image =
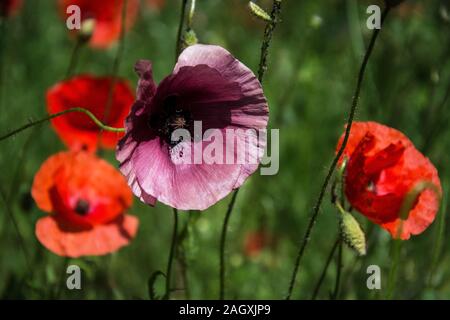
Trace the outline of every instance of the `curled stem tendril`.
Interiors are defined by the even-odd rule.
[[[83,113],[89,117],[97,126],[103,130],[112,132],[121,133],[125,132],[125,128],[117,128],[106,125],[99,120],[93,113],[86,109],[78,107],[74,107],[76,108],[72,108],[56,113],[52,114],[44,118],[35,121],[31,121],[27,124],[20,127],[0,137],[0,142],[23,131],[32,127],[40,124],[63,115],[75,112]]]

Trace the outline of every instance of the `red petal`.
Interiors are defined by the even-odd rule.
[[[107,119],[106,124],[113,127],[123,127],[126,117],[130,111],[134,98],[133,94],[127,83],[123,80],[119,80],[115,82],[115,86],[114,93],[110,102],[110,92],[114,79],[107,77],[96,77],[88,75],[81,75],[59,83],[47,91],[47,106],[49,113],[55,113],[76,107],[82,107],[87,109],[93,113],[98,119],[102,120]],[[73,150],[79,150],[86,149],[90,151],[95,151],[99,142],[100,130],[87,115],[80,113],[72,113],[52,119],[52,124],[60,138]],[[118,141],[123,135],[118,133],[103,131],[101,134],[101,146],[111,149],[114,149]],[[106,106],[111,103],[107,113]]]
[[[84,256],[96,256],[103,255],[114,252],[126,245],[135,237],[138,227],[138,219],[130,215],[125,215],[120,217],[108,224],[98,225],[89,229],[82,229],[71,227],[55,217],[45,217],[38,220],[35,231],[38,239],[47,249],[58,255],[73,258]]]

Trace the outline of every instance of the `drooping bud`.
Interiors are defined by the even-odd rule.
[[[96,22],[95,19],[89,18],[90,19],[86,19],[81,23],[81,27],[78,34],[78,37],[81,42],[88,42],[91,38],[93,34],[95,27]]]
[[[256,17],[262,20],[267,22],[271,22],[272,20],[269,14],[263,9],[255,3],[251,1],[250,1],[248,5],[249,8],[251,13]]]
[[[341,235],[344,242],[360,256],[364,256],[366,253],[366,241],[365,234],[358,222],[350,213],[346,211],[338,204],[338,208],[340,212],[339,218]]]

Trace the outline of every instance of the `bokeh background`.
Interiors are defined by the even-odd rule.
[[[264,88],[270,104],[270,128],[280,128],[280,170],[276,176],[253,175],[243,187],[230,222],[226,254],[227,271],[226,282],[226,297],[240,299],[282,299],[286,294],[295,256],[328,166],[333,157],[336,143],[344,128],[360,64],[370,33],[366,26],[366,8],[377,1],[340,0],[306,1],[284,0],[282,18],[274,36]],[[402,130],[438,169],[444,190],[443,205],[434,223],[422,234],[404,243],[395,297],[403,299],[450,299],[450,230],[446,214],[449,182],[450,138],[449,126],[450,54],[449,0],[407,1],[391,13],[376,45],[362,91],[357,119],[376,121]],[[34,235],[34,223],[45,214],[36,207],[29,194],[33,176],[47,157],[65,148],[48,123],[22,133],[0,144],[0,187],[8,201],[0,203],[0,298],[51,299],[63,279],[65,260],[44,249]],[[45,94],[47,89],[63,78],[74,44],[58,14],[54,0],[28,0],[19,14],[7,21],[1,54],[0,109],[0,133],[4,133],[27,122],[45,115]],[[161,204],[154,208],[143,205],[136,198],[130,212],[140,218],[140,229],[137,237],[129,246],[112,255],[70,260],[83,269],[82,291],[61,290],[59,298],[106,299],[148,299],[147,281],[152,273],[166,268],[173,222],[171,209]],[[175,271],[174,298],[218,299],[219,269],[219,237],[229,197],[201,214],[182,212],[180,231],[187,231],[178,251]],[[197,0],[197,9],[193,26],[201,43],[222,45],[256,72],[265,24],[251,15],[244,0]],[[158,82],[171,72],[174,64],[174,51],[181,1],[169,0],[158,11],[142,4],[136,24],[126,36],[124,53],[118,74],[135,86],[137,78],[133,70],[134,62],[143,58],[152,60],[155,78]],[[375,299],[383,296],[390,264],[391,239],[387,233],[356,214],[367,233],[368,255],[360,259],[344,246],[342,281],[339,299]],[[302,263],[294,298],[309,299],[337,235],[337,214],[327,196]],[[102,52],[84,47],[75,72],[107,75],[111,73],[117,45]],[[382,291],[369,291],[366,286],[366,268],[374,263],[382,269]],[[333,260],[318,297],[328,299],[335,282],[336,266]],[[21,247],[7,210],[14,214],[24,241],[32,272],[28,271]],[[245,244],[253,232],[259,232],[256,243],[263,244],[261,250],[246,250]],[[102,154],[116,166],[113,151]],[[156,283],[156,290],[162,293],[164,284],[162,279]],[[270,11],[271,1],[257,1]]]

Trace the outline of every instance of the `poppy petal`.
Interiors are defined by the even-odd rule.
[[[77,258],[83,256],[95,256],[104,255],[116,251],[122,247],[128,245],[131,240],[135,237],[138,227],[138,219],[130,215],[123,215],[112,222],[107,224],[97,225],[92,228],[82,229],[71,226],[56,217],[50,216],[39,219],[36,225],[36,235],[39,241],[49,250],[58,255],[73,258]]]
[[[54,176],[56,171],[60,168],[62,164],[66,162],[70,156],[65,152],[61,152],[47,159],[41,166],[34,178],[31,194],[37,205],[40,209],[46,212],[52,212],[54,208],[50,196],[50,191],[54,186]]]

